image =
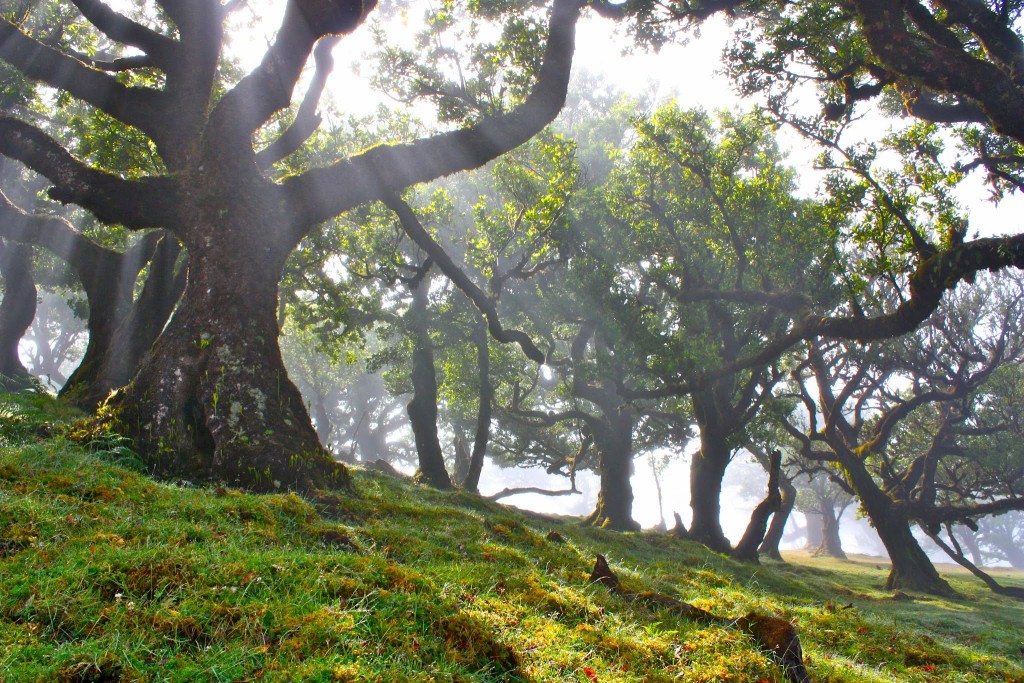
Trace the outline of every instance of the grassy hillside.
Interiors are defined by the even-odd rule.
[[[754,609],[796,620],[815,681],[1024,681],[1023,604],[995,596],[958,572],[948,577],[964,598],[898,600],[880,589],[886,567],[867,562],[825,564],[801,556],[790,564],[755,567],[736,564],[693,544],[650,534],[620,534],[526,516],[464,493],[439,493],[373,473],[356,472],[357,494],[306,500],[293,494],[254,497],[237,491],[158,483],[132,470],[140,464],[111,439],[87,450],[38,425],[42,416],[8,408],[0,416],[0,681],[286,681],[783,681],[781,671],[740,631],[700,625],[627,601],[586,582],[597,552],[607,556],[628,590],[659,590],[721,615],[741,615]]]

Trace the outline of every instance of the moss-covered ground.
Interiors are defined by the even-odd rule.
[[[783,681],[782,672],[740,631],[696,624],[618,597],[586,582],[597,552],[607,556],[628,590],[657,590],[725,616],[756,610],[795,620],[816,682],[923,681],[1024,682],[1024,604],[996,596],[959,571],[947,576],[962,597],[897,599],[881,589],[886,567],[872,561],[824,562],[796,555],[785,565],[742,566],[692,543],[647,533],[623,534],[584,527],[577,522],[530,517],[462,492],[437,492],[378,474],[355,471],[355,494],[329,494],[310,499],[291,494],[254,496],[230,489],[156,482],[138,471],[139,463],[112,438],[87,448],[62,438],[48,407],[0,404],[0,681],[751,681]],[[1024,586],[1021,575],[1003,574],[999,579]]]

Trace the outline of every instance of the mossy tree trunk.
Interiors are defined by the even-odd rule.
[[[36,312],[37,292],[32,272],[32,253],[30,247],[0,239],[0,277],[3,283],[3,299],[0,303],[0,390],[12,391],[24,386],[30,374],[20,361],[19,344],[21,339],[32,324]]]
[[[91,243],[84,236],[78,235],[79,253],[71,255],[67,260],[78,277],[86,294],[88,309],[87,327],[89,339],[85,353],[78,367],[72,372],[60,393],[84,410],[92,410],[108,394],[110,389],[125,384],[136,366],[123,373],[120,384],[106,381],[104,371],[110,361],[110,354],[118,338],[118,330],[132,306],[135,283],[139,273],[149,260],[155,240],[150,237],[145,238],[123,254]]]
[[[729,443],[730,430],[722,423],[723,415],[717,409],[712,391],[696,391],[692,397],[700,433],[700,450],[693,457],[690,468],[690,486],[692,518],[688,536],[719,552],[731,552],[731,545],[721,526],[721,494],[724,475],[732,456],[732,449]]]
[[[780,551],[780,545],[787,525],[795,505],[797,492],[790,479],[783,473],[780,481],[781,503],[779,510],[773,515],[770,525],[759,548],[759,552],[774,560],[783,561]]]
[[[767,487],[767,495],[754,509],[745,532],[733,551],[733,556],[742,561],[757,563],[759,550],[764,540],[768,527],[768,522],[770,518],[778,513],[782,505],[782,498],[780,490],[781,468],[781,453],[776,450],[769,455],[769,477]]]
[[[912,590],[939,595],[954,595],[953,589],[940,575],[912,533],[910,520],[898,510],[894,503],[878,486],[873,479],[864,462],[849,450],[843,450],[838,456],[847,476],[849,484],[855,492],[863,509],[887,551],[891,562],[891,570],[884,585],[886,589]]]
[[[433,487],[444,489],[451,488],[452,482],[445,466],[444,458],[438,435],[437,422],[438,389],[432,339],[430,335],[428,299],[430,277],[425,275],[411,285],[412,303],[407,315],[413,342],[411,375],[413,387],[413,397],[406,407],[414,435],[418,459],[418,478]]]
[[[113,419],[134,438],[138,449],[152,458],[155,469],[165,476],[213,479],[259,491],[334,486],[347,482],[346,473],[321,446],[298,390],[288,378],[278,344],[277,284],[284,262],[295,245],[279,227],[287,223],[280,204],[257,182],[241,190],[226,203],[218,182],[241,186],[238,177],[226,179],[231,169],[217,169],[211,160],[210,177],[198,177],[188,205],[181,208],[192,219],[185,245],[189,254],[189,273],[182,301],[131,384],[110,402]],[[218,240],[207,239],[216,230]]]
[[[487,322],[483,315],[477,313],[473,333],[473,339],[477,352],[478,381],[479,385],[479,400],[473,448],[469,459],[468,472],[462,484],[469,491],[478,492],[479,484],[484,462],[484,458],[489,441],[493,403],[495,391],[490,376],[490,361]]]
[[[595,509],[588,519],[590,524],[621,531],[637,531],[641,526],[632,518],[633,494],[631,483],[633,456],[633,431],[635,419],[635,412],[624,403],[615,408],[605,411],[600,421],[594,420],[590,424],[598,457],[598,470],[600,477],[600,487]]]
[[[80,401],[88,406],[99,405],[112,390],[127,385],[138,369],[142,359],[164,328],[183,292],[187,267],[178,263],[182,248],[176,237],[167,232],[160,238],[149,264],[145,281],[138,297],[118,323],[108,347],[98,363],[99,372],[82,392]]]

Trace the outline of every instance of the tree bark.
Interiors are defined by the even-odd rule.
[[[699,420],[701,449],[693,458],[690,469],[690,484],[692,516],[689,537],[702,543],[718,552],[729,553],[732,548],[722,529],[720,520],[721,510],[721,495],[723,478],[731,457],[732,451],[727,442],[727,434],[719,430],[707,420]],[[699,400],[695,394],[694,399],[695,405]]]
[[[477,349],[479,392],[479,403],[473,449],[469,462],[469,469],[466,477],[462,484],[469,491],[478,492],[484,458],[489,441],[494,393],[494,388],[490,378],[490,363],[487,321],[482,315],[478,315],[473,334],[474,343]]]
[[[117,338],[117,331],[131,308],[136,277],[148,259],[149,254],[145,248],[132,248],[122,254],[97,246],[91,259],[74,258],[68,261],[81,282],[86,294],[88,305],[87,324],[89,339],[84,356],[61,390],[60,395],[85,410],[93,410],[111,388],[103,379],[103,370]]]
[[[848,559],[842,547],[841,537],[839,532],[840,522],[830,501],[821,500],[820,514],[816,515],[820,518],[820,540],[818,545],[814,550],[813,557],[825,556],[841,559]]]
[[[779,509],[773,516],[768,530],[758,551],[774,560],[783,561],[779,547],[795,505],[797,491],[789,477],[783,475],[780,482],[781,498],[781,504]]]
[[[438,390],[432,342],[429,335],[428,316],[428,294],[430,277],[423,277],[411,287],[412,301],[408,316],[413,338],[412,369],[413,398],[407,405],[407,411],[414,434],[419,464],[417,478],[436,488],[445,489],[451,488],[452,482],[446,469],[437,431],[437,398]]]
[[[733,551],[733,557],[742,561],[757,563],[759,549],[764,540],[767,531],[769,518],[778,513],[782,505],[782,498],[780,490],[781,466],[781,453],[777,450],[770,453],[769,476],[766,497],[755,508],[752,512],[750,520],[743,536]]]
[[[186,267],[176,268],[182,248],[176,237],[167,232],[159,241],[149,264],[149,271],[139,297],[134,301],[115,329],[109,346],[99,362],[99,373],[82,392],[81,402],[87,405],[99,405],[109,394],[111,390],[127,385],[138,369],[144,355],[150,348],[165,326],[182,294],[185,284]]]
[[[895,508],[891,500],[875,483],[863,462],[849,451],[840,455],[842,465],[861,504],[887,551],[891,562],[891,569],[884,586],[888,590],[911,590],[940,595],[956,595],[951,586],[941,577],[913,534],[909,520]]]
[[[36,312],[37,292],[32,272],[32,253],[30,248],[10,241],[0,240],[0,273],[4,286],[4,295],[0,307],[0,391],[14,391],[25,386],[30,376],[19,358],[19,342],[31,325]]]
[[[172,477],[219,480],[258,491],[346,486],[348,473],[320,444],[299,391],[287,377],[278,342],[277,308],[279,275],[294,243],[279,229],[286,219],[283,208],[259,183],[247,185],[222,169],[220,174],[198,179],[179,210],[191,219],[184,242],[190,256],[188,277],[181,303],[156,343],[144,357],[134,381],[108,399],[108,415],[118,429],[134,439],[136,450],[151,459],[155,473]],[[217,186],[218,176],[238,190],[226,204],[224,189]]]
[[[600,488],[595,509],[588,519],[589,524],[620,531],[637,531],[641,526],[632,518],[633,493],[631,485],[632,465],[632,435],[634,424],[633,412],[626,405],[621,405],[619,410],[606,411],[600,425],[593,424],[594,444],[598,454],[598,469],[600,477]]]

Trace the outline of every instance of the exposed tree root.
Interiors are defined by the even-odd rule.
[[[595,566],[590,578],[591,583],[599,582],[615,594],[627,600],[642,603],[655,609],[665,609],[675,612],[684,617],[701,623],[718,625],[724,628],[736,628],[752,636],[756,643],[770,653],[773,660],[782,667],[788,680],[792,683],[813,683],[804,665],[801,644],[792,624],[787,620],[751,612],[738,618],[731,618],[715,615],[691,604],[651,591],[636,592],[624,590],[619,579],[610,568],[603,555],[597,555]]]

